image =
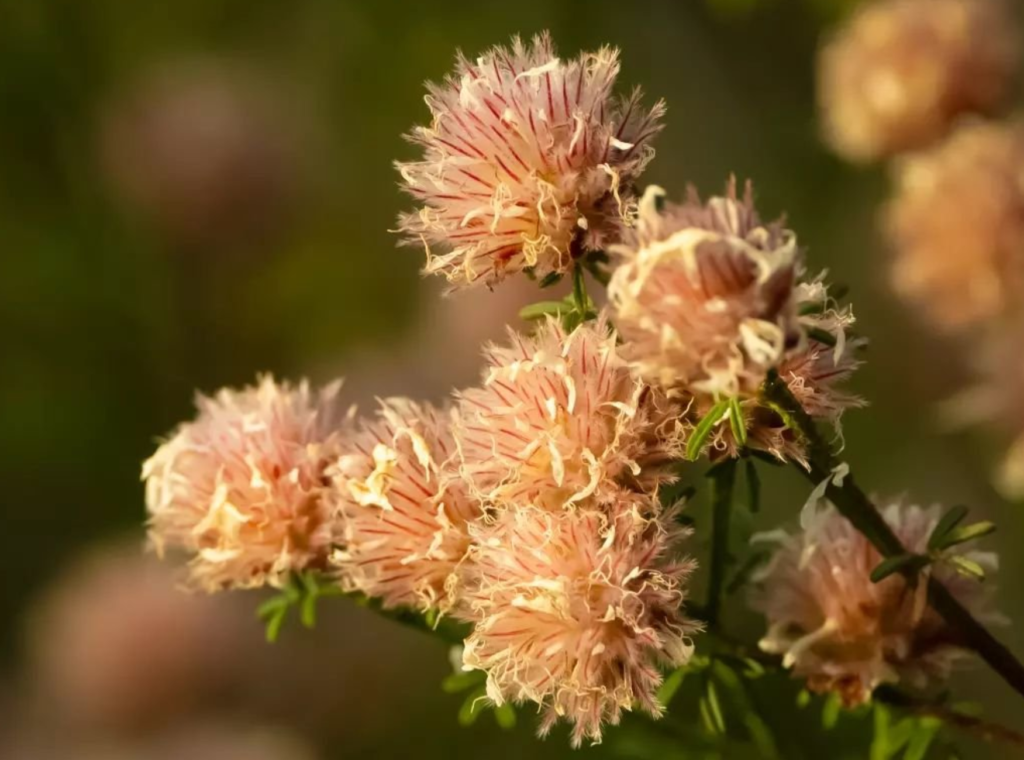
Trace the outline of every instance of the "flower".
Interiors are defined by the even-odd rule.
[[[643,516],[650,508],[622,500],[612,515],[582,508],[555,512],[530,507],[500,511],[491,519],[472,526],[474,542],[466,568],[463,615],[475,624],[464,648],[464,667],[487,672],[487,696],[495,703],[531,701],[543,707],[542,736],[561,716],[573,723],[572,742],[577,747],[585,737],[599,742],[603,723],[618,724],[622,712],[637,704],[655,717],[662,713],[655,694],[661,680],[658,665],[683,666],[694,652],[690,637],[700,627],[681,613],[687,579],[695,564],[689,560],[678,561],[667,556],[685,532],[673,525],[671,513],[657,520]]]
[[[607,289],[617,327],[624,341],[622,352],[644,379],[671,389],[700,391],[711,394],[736,395],[744,386],[759,385],[768,370],[778,364],[788,344],[798,339],[795,288],[799,252],[794,234],[779,224],[764,225],[753,205],[750,183],[742,200],[737,197],[734,181],[729,182],[726,195],[702,203],[693,188],[686,203],[658,208],[665,191],[650,186],[641,200],[638,227],[623,244],[611,248],[619,261]]]
[[[458,397],[461,415],[456,427],[461,456],[461,472],[482,500],[495,504],[525,504],[559,509],[568,504],[599,500],[618,493],[620,480],[647,491],[672,478],[664,466],[678,456],[684,432],[677,419],[679,413],[660,392],[633,377],[617,350],[615,338],[603,316],[568,333],[554,318],[541,323],[532,337],[510,331],[509,346],[490,345],[485,352],[489,365],[482,387],[463,391]]]
[[[457,565],[462,561],[469,542],[467,524],[479,516],[479,506],[447,468],[456,451],[450,428],[451,416],[440,409],[399,398],[382,401],[377,419],[363,421],[357,434],[344,444],[342,456],[329,472],[333,479],[336,509],[343,526],[342,548],[333,558],[341,573],[343,586],[380,598],[387,607],[406,605],[425,610],[447,608]]]
[[[630,362],[635,373],[664,389],[685,409],[684,426],[693,431],[711,414],[719,417],[703,445],[715,457],[736,457],[744,446],[769,452],[780,459],[804,460],[803,445],[776,412],[762,405],[760,390],[770,371],[778,372],[811,416],[838,427],[842,411],[863,402],[837,388],[860,364],[855,354],[865,341],[846,338],[854,314],[830,296],[823,276],[805,282],[795,235],[778,223],[764,225],[754,206],[749,182],[742,200],[737,197],[735,181],[729,181],[726,195],[702,203],[693,189],[686,203],[658,209],[663,190],[650,187],[641,202],[639,226],[623,245],[612,248],[620,262],[610,281],[609,294],[616,323],[624,342],[619,352]],[[723,400],[736,401],[723,413]],[[743,429],[742,440],[737,440],[737,429]]]
[[[923,147],[944,135],[959,114],[971,113],[991,114],[1010,92],[1018,58],[1013,19],[1005,0],[880,0],[864,4],[821,50],[819,61],[819,101],[827,139],[836,151],[850,161],[864,162]]]
[[[429,85],[427,101],[434,119],[430,127],[417,127],[409,139],[424,149],[423,160],[397,163],[404,187],[423,206],[400,217],[400,229],[411,243],[423,242],[428,252],[427,273],[443,273],[455,287],[497,282],[507,274],[530,268],[539,276],[567,271],[575,255],[602,248],[616,235],[632,184],[654,154],[649,142],[660,131],[664,105],[643,109],[639,89],[623,99],[612,99],[611,91],[619,71],[618,51],[606,47],[567,63],[557,58],[550,38],[545,32],[527,46],[514,37],[511,48],[495,47],[472,62],[459,54],[455,72],[441,85]],[[433,256],[429,246],[440,245],[446,252]]]
[[[868,701],[872,690],[882,683],[902,681],[919,688],[948,677],[953,662],[964,653],[941,618],[927,605],[927,583],[911,587],[899,573],[873,584],[869,575],[882,559],[870,542],[830,505],[826,509],[808,514],[802,534],[788,535],[782,531],[765,537],[778,542],[778,549],[769,565],[756,576],[752,605],[766,616],[770,627],[760,646],[764,651],[784,655],[784,663],[815,692],[837,692],[849,707]],[[884,508],[883,515],[909,552],[926,553],[928,540],[940,517],[939,507],[925,509],[896,503]],[[954,596],[978,618],[989,623],[1000,620],[991,608],[991,590],[953,571],[948,563],[940,560],[925,570],[947,585]],[[964,556],[993,571],[998,564],[995,555],[971,551]]]
[[[325,469],[336,453],[342,417],[336,398],[341,383],[333,383],[314,394],[304,380],[296,388],[266,376],[254,387],[220,390],[214,398],[197,396],[198,417],[192,422],[184,424],[143,464],[151,544],[161,556],[168,548],[190,554],[189,572],[191,584],[208,591],[282,584],[293,571],[324,567],[336,530],[325,501]]]
[[[941,145],[903,160],[897,167],[895,194],[887,209],[887,231],[894,257],[892,280],[897,292],[920,307],[929,320],[942,330],[957,331],[1000,319],[1018,310],[1016,306],[1024,294],[1024,121],[1018,120],[1004,124],[974,123],[963,126]]]

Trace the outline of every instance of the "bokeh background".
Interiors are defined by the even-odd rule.
[[[636,83],[669,102],[669,116],[646,179],[680,192],[687,183],[716,192],[730,173],[754,179],[766,215],[786,213],[817,266],[849,286],[871,352],[854,385],[873,406],[847,416],[845,457],[874,492],[965,505],[1001,526],[992,543],[1003,553],[1001,602],[1012,619],[1023,620],[1024,512],[995,496],[987,478],[998,451],[983,435],[945,431],[934,408],[964,380],[956,349],[932,338],[886,290],[886,256],[874,228],[887,188],[884,170],[854,170],[828,154],[819,139],[814,106],[814,53],[822,32],[852,3],[835,0],[619,1],[523,0],[513,3],[408,3],[356,0],[184,0],[161,4],[108,0],[1,0],[0,7],[0,718],[0,756],[19,758],[260,758],[559,757],[571,754],[563,733],[537,744],[528,710],[510,733],[486,716],[469,729],[457,726],[460,696],[442,694],[437,685],[450,670],[444,646],[340,603],[325,607],[317,630],[287,629],[280,643],[267,647],[253,613],[258,595],[195,600],[175,592],[168,571],[143,557],[141,464],[160,435],[191,414],[192,392],[251,382],[259,371],[323,381],[344,374],[353,403],[395,393],[435,398],[476,378],[479,343],[495,336],[535,294],[529,282],[442,300],[438,283],[419,279],[420,252],[395,247],[394,216],[405,206],[390,162],[414,155],[400,135],[427,118],[421,82],[445,75],[457,46],[471,55],[510,36],[550,29],[564,56],[609,43],[623,48],[623,88]],[[1024,711],[1003,683],[977,666],[955,680],[958,698],[984,697],[989,716],[1020,727]],[[808,491],[792,474],[771,472],[757,529],[793,519]],[[761,625],[732,603],[728,620],[755,640]],[[839,750],[794,748],[786,757],[839,757]],[[1001,634],[1022,654],[1024,635],[1014,626]],[[797,715],[779,734],[808,734]],[[609,757],[611,745],[582,754]]]

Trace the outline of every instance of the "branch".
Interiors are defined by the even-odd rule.
[[[737,463],[733,458],[717,464],[709,471],[708,476],[712,483],[711,489],[712,499],[712,540],[706,608],[704,617],[709,626],[713,628],[717,626],[729,560],[729,542],[731,515]]]
[[[779,413],[786,422],[807,444],[808,468],[798,468],[814,486],[829,478],[826,495],[840,513],[871,542],[883,557],[892,557],[907,552],[901,542],[871,501],[849,475],[842,479],[842,485],[836,485],[832,477],[834,468],[839,464],[829,444],[821,437],[812,419],[793,396],[786,384],[773,372],[765,382],[762,399],[765,405]],[[959,603],[944,584],[932,577],[928,578],[928,596],[933,609],[943,618],[962,644],[973,650],[1020,695],[1024,697],[1024,665]],[[909,579],[917,575],[908,569],[905,573]]]

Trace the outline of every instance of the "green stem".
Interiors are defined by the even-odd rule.
[[[574,265],[573,272],[573,298],[576,309],[580,317],[581,321],[585,320],[589,309],[589,299],[587,293],[583,266],[578,262]]]
[[[436,621],[428,620],[424,615],[412,609],[403,607],[384,608],[379,598],[369,597],[360,593],[348,593],[343,595],[353,601],[357,606],[367,608],[388,619],[410,628],[437,636],[448,644],[461,645],[470,631],[466,625],[451,618],[444,617]]]
[[[721,607],[721,603],[729,561],[729,543],[731,515],[737,463],[734,458],[715,465],[707,475],[711,480],[712,508],[712,548],[711,552],[705,618],[710,628],[717,627]]]
[[[826,495],[839,512],[874,545],[882,556],[890,557],[905,553],[906,549],[872,502],[859,487],[852,476],[847,475],[838,486],[832,477],[834,469],[839,463],[829,445],[821,436],[811,418],[793,396],[788,386],[774,372],[766,381],[763,391],[763,401],[770,408],[775,409],[807,444],[808,468],[796,467],[814,486],[829,478]],[[931,605],[958,637],[961,644],[973,650],[1008,684],[1024,697],[1024,665],[959,603],[944,584],[932,577],[928,578],[928,594]],[[909,579],[917,576],[913,570],[904,571]]]

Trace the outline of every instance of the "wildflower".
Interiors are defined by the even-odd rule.
[[[846,26],[822,48],[819,63],[819,98],[827,138],[837,152],[852,161],[864,162],[923,147],[944,135],[958,115],[970,113],[989,114],[996,110],[1010,92],[1018,57],[1013,20],[1005,0],[876,0],[861,7]]]
[[[143,466],[151,543],[161,556],[169,548],[192,556],[189,566],[191,583],[207,591],[282,584],[293,571],[323,567],[336,532],[326,504],[325,467],[335,457],[342,417],[336,399],[340,383],[334,383],[313,394],[305,381],[295,387],[266,376],[254,387],[221,390],[214,398],[197,397],[198,418],[181,426]]]
[[[624,206],[629,202],[632,184],[654,154],[650,142],[660,130],[664,104],[643,109],[639,89],[623,99],[612,99],[611,91],[619,71],[618,51],[607,47],[565,63],[557,57],[549,36],[543,33],[526,46],[516,37],[510,48],[494,47],[472,62],[459,54],[455,72],[441,85],[429,85],[427,103],[434,117],[431,127],[418,127],[409,138],[426,151],[422,160],[397,164],[406,190],[423,206],[400,218],[400,229],[412,243],[422,242],[428,250],[427,273],[443,273],[455,287],[497,282],[507,274],[529,268],[539,276],[567,271],[574,257],[604,247],[617,233]],[[430,246],[439,246],[445,251],[434,256]]]
[[[887,230],[894,257],[892,277],[896,291],[919,306],[932,323],[943,329],[954,331],[997,320],[1015,312],[1024,288],[1024,121],[1001,124],[974,123],[963,126],[941,145],[903,160],[897,167],[895,195],[887,210]]]
[[[683,533],[671,520],[644,517],[645,510],[623,500],[611,514],[581,508],[554,512],[530,507],[500,511],[492,519],[473,525],[474,544],[467,564],[463,615],[476,624],[463,650],[465,668],[487,671],[487,696],[495,703],[534,701],[543,707],[542,736],[562,717],[573,723],[572,742],[577,747],[585,737],[598,743],[603,723],[615,724],[635,704],[657,718],[663,710],[654,697],[661,680],[658,665],[679,666],[686,663],[694,652],[690,637],[699,627],[684,616],[680,610],[693,561],[672,559],[669,554]]]
[[[334,555],[344,586],[382,599],[386,606],[408,605],[425,610],[447,608],[454,578],[452,574],[468,548],[467,523],[479,516],[479,509],[462,484],[446,469],[457,451],[450,431],[451,418],[444,411],[402,399],[382,401],[377,418],[362,422],[359,430],[344,446],[342,455],[331,471],[339,519],[343,525],[342,549]]]
[[[760,646],[766,651],[784,655],[784,663],[815,692],[836,692],[848,707],[867,702],[873,689],[883,683],[905,682],[917,689],[947,678],[954,661],[964,653],[943,621],[927,604],[927,583],[910,586],[902,575],[896,574],[874,584],[869,575],[882,559],[875,548],[831,506],[810,515],[803,534],[775,536],[780,546],[770,564],[758,575],[752,605],[766,615],[770,627]],[[940,517],[940,509],[892,504],[882,514],[909,552],[926,553],[927,542]],[[990,590],[950,569],[941,559],[923,572],[932,573],[978,618],[992,623],[1000,618],[991,609]],[[991,570],[997,567],[996,555],[967,551],[966,556]]]
[[[616,325],[625,343],[621,351],[643,378],[671,389],[735,396],[744,388],[759,386],[768,370],[778,365],[787,347],[799,339],[795,293],[799,251],[794,234],[779,224],[764,225],[754,207],[749,182],[743,199],[737,198],[735,181],[731,181],[725,197],[712,198],[704,205],[692,188],[687,203],[657,208],[664,191],[656,187],[648,188],[640,205],[638,227],[625,243],[612,249],[619,259],[608,289]]]
[[[464,391],[458,396],[461,416],[456,429],[462,458],[461,472],[482,500],[499,504],[527,504],[559,509],[565,505],[600,499],[618,490],[621,481],[645,490],[672,479],[664,466],[678,456],[684,431],[678,420],[679,413],[661,393],[633,377],[617,351],[616,340],[603,317],[568,332],[554,319],[542,323],[532,337],[510,331],[509,346],[490,345],[486,352],[489,365],[482,387]]]

